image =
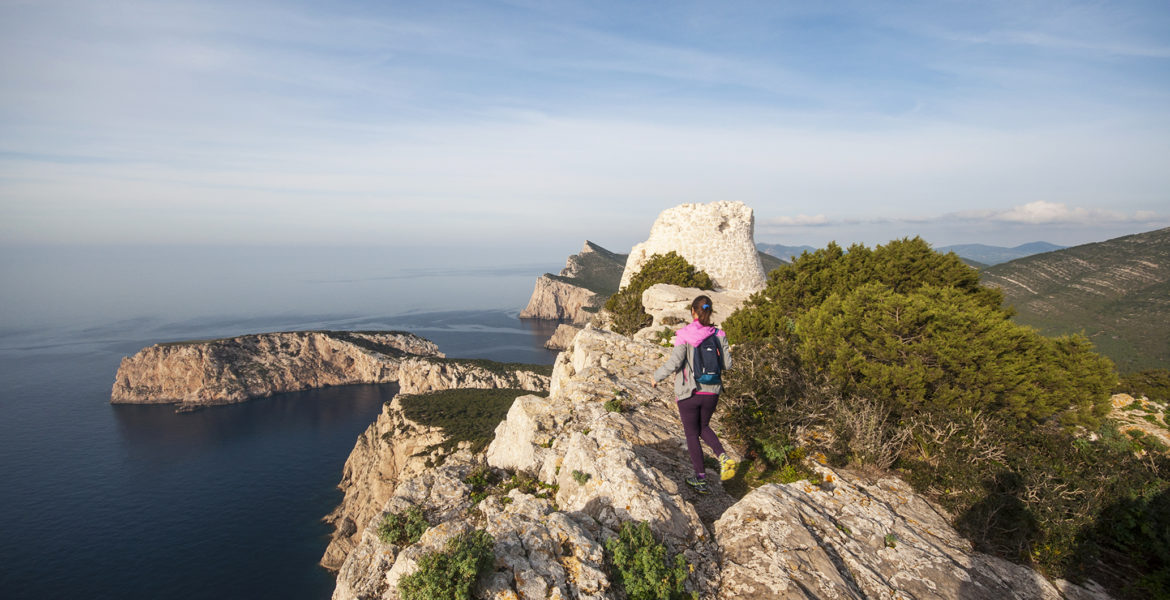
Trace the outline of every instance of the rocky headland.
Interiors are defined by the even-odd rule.
[[[519,388],[537,391],[547,389],[548,377],[532,366],[446,358],[431,341],[406,332],[386,332],[303,331],[246,335],[223,339],[156,344],[122,360],[111,393],[111,403],[178,404],[180,410],[240,402],[279,393],[342,385],[398,382],[401,393],[416,393],[455,388]]]
[[[348,509],[347,539],[327,560],[341,560],[334,599],[399,598],[397,581],[416,570],[423,554],[444,548],[447,540],[474,528],[486,530],[494,538],[494,568],[479,579],[476,598],[624,598],[605,563],[604,543],[628,520],[646,521],[671,552],[682,553],[690,570],[686,586],[702,598],[995,598],[1106,598],[1105,594],[1061,581],[1052,584],[1034,570],[977,552],[948,523],[947,515],[912,492],[908,485],[893,477],[870,481],[817,464],[819,480],[761,486],[737,500],[718,486],[702,497],[680,483],[689,470],[684,441],[669,390],[650,387],[649,373],[665,359],[665,348],[587,326],[557,358],[547,398],[525,394],[516,399],[485,453],[457,451],[434,467],[443,432],[405,419],[393,402],[358,443],[346,467],[347,499],[366,494]],[[417,543],[400,546],[380,540],[378,528],[384,514],[404,512],[409,507],[420,507],[431,525]],[[503,482],[524,474],[540,482],[526,489],[500,484],[485,490],[467,477],[486,463]],[[616,398],[621,412],[606,409]]]
[[[626,260],[627,255],[614,253],[587,240],[581,252],[568,258],[564,269],[557,275],[547,273],[538,278],[530,301],[520,314],[520,318],[552,320],[581,324],[589,321],[604,299],[616,292]]]

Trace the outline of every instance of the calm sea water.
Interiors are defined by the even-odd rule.
[[[329,598],[333,577],[317,565],[330,531],[320,520],[341,500],[336,484],[355,440],[397,390],[393,385],[351,386],[287,394],[180,415],[167,406],[114,406],[107,402],[119,359],[155,342],[267,331],[325,328],[408,330],[433,340],[450,356],[551,364],[555,355],[541,347],[550,326],[516,319],[538,274],[558,268],[556,263],[477,264],[432,257],[430,264],[369,249],[267,249],[5,248],[0,261],[0,517],[0,598]]]

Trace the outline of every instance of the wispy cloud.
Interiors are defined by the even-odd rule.
[[[974,211],[960,212],[939,217],[939,219],[956,218],[966,220],[1041,225],[1075,224],[1079,225],[1132,223],[1137,224],[1153,223],[1165,219],[1152,211],[1138,211],[1130,214],[1099,208],[1071,207],[1063,203],[1043,201],[1037,201],[1000,211]]]
[[[832,218],[822,215],[811,216],[805,215],[771,217],[760,221],[761,225],[767,227],[817,227],[836,224],[854,225],[863,224],[894,223],[979,222],[1045,225],[1075,224],[1079,225],[1132,223],[1137,224],[1152,224],[1167,220],[1170,216],[1152,211],[1137,211],[1129,214],[1105,209],[1070,206],[1063,203],[1043,201],[1036,201],[1000,210],[970,210],[931,215],[890,216],[886,215],[866,215]]]
[[[830,221],[827,216],[823,215],[802,215],[776,217],[764,220],[761,224],[766,227],[795,227],[818,226],[828,225]]]
[[[1133,12],[1076,2],[1007,3],[926,11],[904,3],[734,7],[705,3],[677,4],[664,13],[635,3],[553,5],[537,2],[434,4],[424,2],[332,4],[168,0],[89,2],[0,2],[0,240],[104,239],[205,241],[277,239],[290,235],[335,240],[411,237],[514,238],[519,230],[571,239],[613,229],[624,239],[640,236],[659,211],[676,203],[736,199],[755,206],[761,230],[829,230],[836,227],[980,222],[1054,227],[1099,222],[1140,224],[1139,211],[1159,211],[1170,188],[1170,113],[1164,37],[1153,36],[1169,11],[1157,3]],[[547,225],[566,213],[576,218]]]

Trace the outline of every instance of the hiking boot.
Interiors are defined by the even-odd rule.
[[[699,478],[695,476],[688,476],[684,481],[695,490],[698,494],[706,494],[710,492],[706,481],[704,478]]]
[[[719,456],[719,461],[721,469],[720,477],[723,482],[731,479],[736,475],[737,463],[725,453]]]

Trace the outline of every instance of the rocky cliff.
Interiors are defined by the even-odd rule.
[[[597,294],[583,287],[557,279],[547,274],[538,278],[532,295],[528,304],[520,314],[520,318],[527,318],[565,321],[573,323],[583,323],[589,320],[592,314],[589,309],[595,310],[599,300]]]
[[[334,571],[340,568],[360,537],[362,530],[382,508],[392,495],[398,482],[409,480],[427,471],[427,462],[433,463],[442,452],[439,446],[446,438],[440,428],[430,427],[414,422],[404,416],[401,403],[402,396],[396,396],[383,410],[377,419],[359,437],[344,466],[340,487],[344,493],[342,503],[324,520],[334,527],[334,533],[320,564]]]
[[[577,323],[587,322],[603,300],[615,292],[628,255],[613,253],[587,240],[581,252],[569,257],[559,275],[545,274],[537,280],[533,294],[527,306],[520,314],[520,318],[556,320]]]
[[[707,204],[685,204],[663,211],[653,224],[649,238],[632,249],[622,274],[620,285],[624,287],[653,255],[675,251],[692,265],[710,275],[717,289],[758,291],[766,285],[766,275],[754,242],[754,214],[751,208],[740,202],[714,202]]]
[[[686,585],[701,598],[987,598],[1088,598],[1105,596],[1062,582],[1055,586],[1030,569],[978,553],[947,524],[947,517],[894,478],[869,483],[819,465],[820,481],[758,487],[738,501],[716,485],[711,494],[702,497],[680,483],[690,469],[669,386],[650,388],[650,372],[666,359],[664,348],[586,327],[557,358],[548,398],[528,395],[516,399],[483,457],[464,452],[448,456],[443,464],[410,478],[387,468],[394,492],[368,522],[354,522],[355,544],[340,568],[334,599],[398,598],[397,581],[418,568],[419,558],[472,527],[486,530],[494,539],[495,567],[479,579],[477,598],[624,598],[606,566],[604,544],[625,520],[647,521],[672,552],[683,554],[690,570]],[[432,526],[417,543],[402,547],[381,541],[376,530],[383,514],[400,512],[413,505],[421,508]],[[474,490],[467,476],[484,461],[500,477],[527,472],[541,483],[526,488],[504,485]],[[384,464],[398,460],[399,454],[377,459],[370,453],[360,462]],[[611,413],[604,404],[618,398],[623,408]],[[389,407],[386,426],[395,422]]]
[[[120,362],[111,394],[112,403],[179,403],[181,409],[239,402],[278,393],[338,385],[398,382],[402,393],[415,393],[459,387],[545,389],[548,378],[520,365],[445,358],[432,342],[405,332],[353,332],[309,331],[247,335],[226,339],[158,344],[144,349]]]

